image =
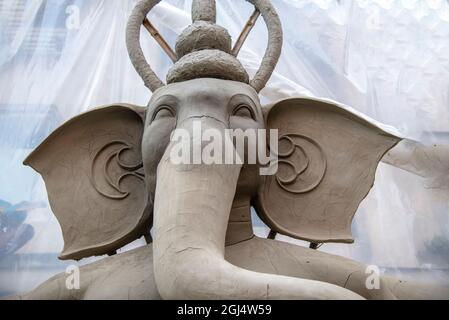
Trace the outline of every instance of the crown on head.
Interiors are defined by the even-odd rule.
[[[279,18],[275,10],[269,0],[246,0],[255,6],[255,11],[248,21],[239,38],[233,48],[231,37],[226,29],[216,24],[216,7],[215,0],[193,0],[192,7],[192,24],[183,31],[177,40],[174,52],[146,17],[148,13],[160,0],[140,0],[136,5],[128,21],[126,39],[129,56],[136,70],[142,78],[146,86],[153,91],[165,85],[151,68],[144,56],[140,44],[140,30],[142,23],[174,62],[167,75],[167,83],[174,83],[199,78],[216,78],[237,81],[250,84],[258,92],[265,86],[275,67],[280,55],[282,44],[282,30]],[[237,57],[239,51],[259,15],[263,17],[268,29],[268,45],[260,67],[251,81],[246,71]]]

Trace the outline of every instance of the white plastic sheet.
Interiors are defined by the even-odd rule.
[[[449,164],[443,144],[449,145],[449,6],[446,0],[273,0],[283,23],[285,40],[281,59],[274,75],[261,94],[265,103],[282,97],[303,95],[331,99],[347,105],[379,122],[395,127],[404,137],[425,142],[428,148],[437,143],[439,151],[435,153],[411,141],[401,145],[386,161],[404,169],[382,163],[377,173],[375,186],[360,207],[353,225],[356,241],[354,245],[326,244],[320,250],[336,253],[391,270],[415,273],[424,269],[432,270],[430,275],[446,282],[449,265],[449,184]],[[131,66],[125,46],[125,25],[135,0],[0,0],[0,208],[1,212],[0,249],[0,296],[30,289],[73,262],[59,262],[56,257],[63,244],[59,226],[49,208],[44,183],[38,174],[21,164],[28,153],[62,122],[95,106],[122,101],[145,106],[151,95]],[[170,0],[161,2],[148,16],[173,47],[177,35],[190,23],[190,0]],[[234,40],[254,8],[244,1],[217,0],[218,23],[227,27]],[[253,75],[261,60],[266,44],[266,29],[260,18],[239,55],[245,67]],[[151,65],[163,80],[171,63],[151,37],[142,29],[142,46]],[[262,236],[267,232],[258,220],[255,231]]]

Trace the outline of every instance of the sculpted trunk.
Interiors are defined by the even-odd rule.
[[[203,164],[197,165],[174,164],[170,159],[170,152],[173,145],[173,141],[168,147],[158,166],[154,213],[154,268],[156,284],[162,297],[166,299],[255,299],[298,298],[313,299],[358,298],[359,296],[345,289],[329,284],[321,282],[253,272],[234,266],[224,260],[224,249],[227,224],[239,177],[241,165],[222,165],[218,164],[208,165]],[[214,128],[223,132],[225,127],[221,121],[208,117],[202,119],[202,129]],[[192,131],[194,117],[182,122],[181,128]]]
[[[110,254],[144,235],[149,245],[132,252],[115,255],[81,268],[83,272],[80,291],[64,290],[66,273],[50,279],[27,297],[33,298],[86,299],[97,298],[140,299],[165,298],[188,299],[356,299],[360,297],[346,287],[368,298],[395,299],[388,286],[381,280],[379,290],[370,290],[366,285],[366,267],[350,260],[283,242],[253,237],[250,205],[273,232],[314,243],[338,242],[352,243],[351,223],[359,205],[373,185],[378,161],[402,139],[387,132],[377,123],[352,112],[346,107],[326,100],[291,97],[262,107],[258,94],[265,86],[275,67],[281,53],[282,33],[280,20],[270,0],[248,0],[256,9],[235,44],[226,29],[216,25],[215,0],[192,0],[192,24],[181,33],[173,51],[147,18],[147,14],[161,0],[138,0],[127,24],[126,42],[131,61],[147,87],[153,92],[147,107],[124,104],[114,104],[91,110],[68,121],[50,135],[25,161],[42,175],[45,181],[51,206],[61,226],[65,244],[59,258],[78,260],[92,256]],[[269,150],[278,155],[278,172],[261,177],[258,165],[249,160],[243,165],[209,164],[218,158],[215,147],[205,149],[206,161],[201,151],[202,138],[195,134],[194,121],[201,122],[201,130],[214,129],[214,133],[230,130],[277,130],[275,142],[267,141]],[[259,14],[267,25],[268,43],[260,67],[251,79],[236,56]],[[139,41],[143,23],[174,62],[168,73],[166,84],[158,78],[145,58]],[[433,296],[417,290],[398,281],[391,286],[392,291],[409,292],[404,297]],[[176,152],[197,150],[201,153],[188,164],[175,164],[186,159]],[[179,144],[169,141],[179,133],[172,131],[177,128],[191,134]],[[148,234],[153,224],[154,256]],[[221,150],[236,153],[231,142]],[[251,146],[259,145],[259,141],[251,143],[249,138],[244,142]]]

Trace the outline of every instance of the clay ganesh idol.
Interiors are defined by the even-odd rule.
[[[80,268],[80,290],[67,290],[65,274],[56,275],[30,292],[16,297],[24,299],[365,299],[449,298],[448,290],[381,276],[377,289],[366,287],[366,266],[355,261],[294,244],[254,236],[251,218],[251,207],[273,232],[317,244],[329,242],[352,243],[351,223],[357,208],[372,187],[378,162],[402,139],[337,104],[317,99],[293,97],[265,105],[260,104],[259,94],[269,79],[281,54],[282,40],[281,21],[269,0],[249,0],[265,23],[268,31],[268,45],[259,69],[251,80],[237,57],[245,32],[234,46],[226,29],[216,24],[216,8],[214,0],[193,0],[192,23],[178,37],[175,50],[165,47],[174,61],[164,83],[157,77],[144,57],[139,40],[142,24],[152,27],[145,16],[160,0],[139,0],[129,18],[126,41],[130,58],[136,70],[153,94],[146,107],[118,103],[92,109],[71,119],[56,130],[31,153],[25,162],[41,174],[45,182],[51,207],[61,226],[65,245],[59,259],[78,260],[92,256],[111,255]],[[172,162],[174,143],[171,137],[176,129],[192,134],[198,121],[202,131],[224,132],[229,129],[278,130],[278,168],[274,174],[260,175],[260,163],[194,164]],[[113,254],[120,248],[143,236],[147,239],[147,245],[124,253]],[[183,143],[203,143],[186,139]],[[272,142],[267,138],[267,151]]]

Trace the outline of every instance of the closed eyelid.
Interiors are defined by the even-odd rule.
[[[168,110],[174,117],[176,114],[176,109],[179,103],[179,99],[172,95],[165,95],[155,99],[155,100],[150,103],[153,107],[153,108],[151,112],[150,123],[154,120],[159,111],[163,110],[164,109]]]
[[[257,117],[257,106],[253,99],[247,95],[243,94],[235,94],[229,101],[229,105],[232,109],[232,114],[237,111],[244,105],[248,108],[251,114],[251,117],[255,120]]]
[[[233,96],[232,96],[229,101],[229,104],[235,106],[244,102],[248,103],[252,108],[254,108],[256,107],[256,103],[254,102],[252,98],[247,95],[243,94],[237,94]]]
[[[253,109],[245,104],[246,105],[240,104],[233,110],[233,115],[237,115],[238,112],[242,110],[247,110],[249,112],[249,116],[254,120],[255,120],[255,115]]]
[[[157,106],[163,105],[165,104],[171,106],[175,107],[174,106],[179,104],[179,99],[176,97],[172,95],[163,95],[165,96],[158,97],[152,104],[156,105]]]

